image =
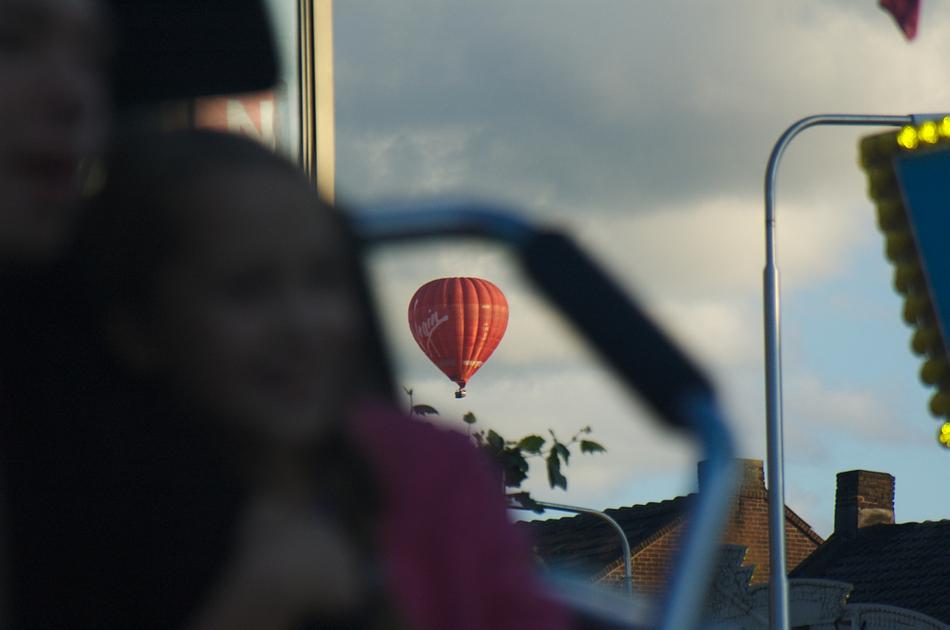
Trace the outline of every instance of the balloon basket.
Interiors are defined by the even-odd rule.
[[[455,398],[457,399],[461,399],[465,397],[467,392],[464,388],[459,388],[459,390],[455,392]]]

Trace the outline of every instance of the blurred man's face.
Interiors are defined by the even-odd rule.
[[[14,261],[40,262],[57,256],[69,234],[79,195],[78,170],[80,160],[96,153],[104,139],[107,114],[106,56],[109,43],[102,14],[96,0],[0,0],[0,263]]]

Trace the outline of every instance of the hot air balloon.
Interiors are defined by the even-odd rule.
[[[421,349],[437,367],[459,386],[455,398],[464,398],[466,384],[473,374],[478,371],[500,343],[507,326],[508,316],[508,304],[502,292],[491,282],[479,278],[455,277],[437,279],[427,282],[416,291],[409,303],[408,318],[411,332]]]

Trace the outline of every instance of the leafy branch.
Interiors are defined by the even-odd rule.
[[[530,459],[542,459],[545,463],[549,486],[566,490],[568,481],[562,468],[569,465],[573,447],[577,446],[582,454],[606,453],[605,447],[587,437],[592,433],[591,426],[586,426],[579,430],[567,441],[559,439],[552,429],[548,430],[550,439],[534,434],[511,441],[492,429],[472,430],[478,419],[470,410],[462,418],[469,428],[469,434],[477,447],[484,452],[501,467],[505,487],[518,489],[528,477],[530,470]],[[428,405],[413,403],[413,389],[403,388],[409,398],[410,414],[419,416],[438,415],[438,410]],[[508,498],[535,512],[543,511],[527,492],[508,493]]]

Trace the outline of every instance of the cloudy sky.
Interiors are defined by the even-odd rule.
[[[853,1],[557,0],[346,0],[335,3],[338,197],[358,206],[389,199],[476,197],[507,203],[542,222],[565,226],[634,294],[707,370],[718,386],[744,457],[765,458],[761,291],[763,252],[762,177],[770,148],[785,127],[802,116],[820,112],[902,113],[950,110],[950,82],[944,82],[950,51],[950,4],[924,2],[918,39],[909,44],[874,0]],[[897,519],[902,521],[949,518],[950,453],[939,450],[934,438],[938,424],[926,412],[928,393],[917,381],[918,361],[908,351],[909,330],[903,323],[856,155],[857,138],[868,131],[823,129],[807,131],[787,152],[778,187],[779,251],[784,283],[784,348],[787,503],[826,537],[832,529],[835,472],[858,468],[890,472],[897,477]],[[601,508],[666,499],[695,489],[695,450],[689,441],[661,429],[637,399],[628,395],[521,278],[517,268],[499,247],[449,242],[380,252],[373,262],[381,305],[404,384],[456,426],[466,410],[510,438],[553,428],[562,437],[589,423],[609,453],[571,459],[568,492],[548,490],[539,461],[530,488],[541,498]],[[468,274],[489,279],[506,291],[512,311],[508,333],[493,358],[471,382],[467,399],[455,401],[452,386],[415,347],[406,324],[406,306],[415,288],[433,277]]]

